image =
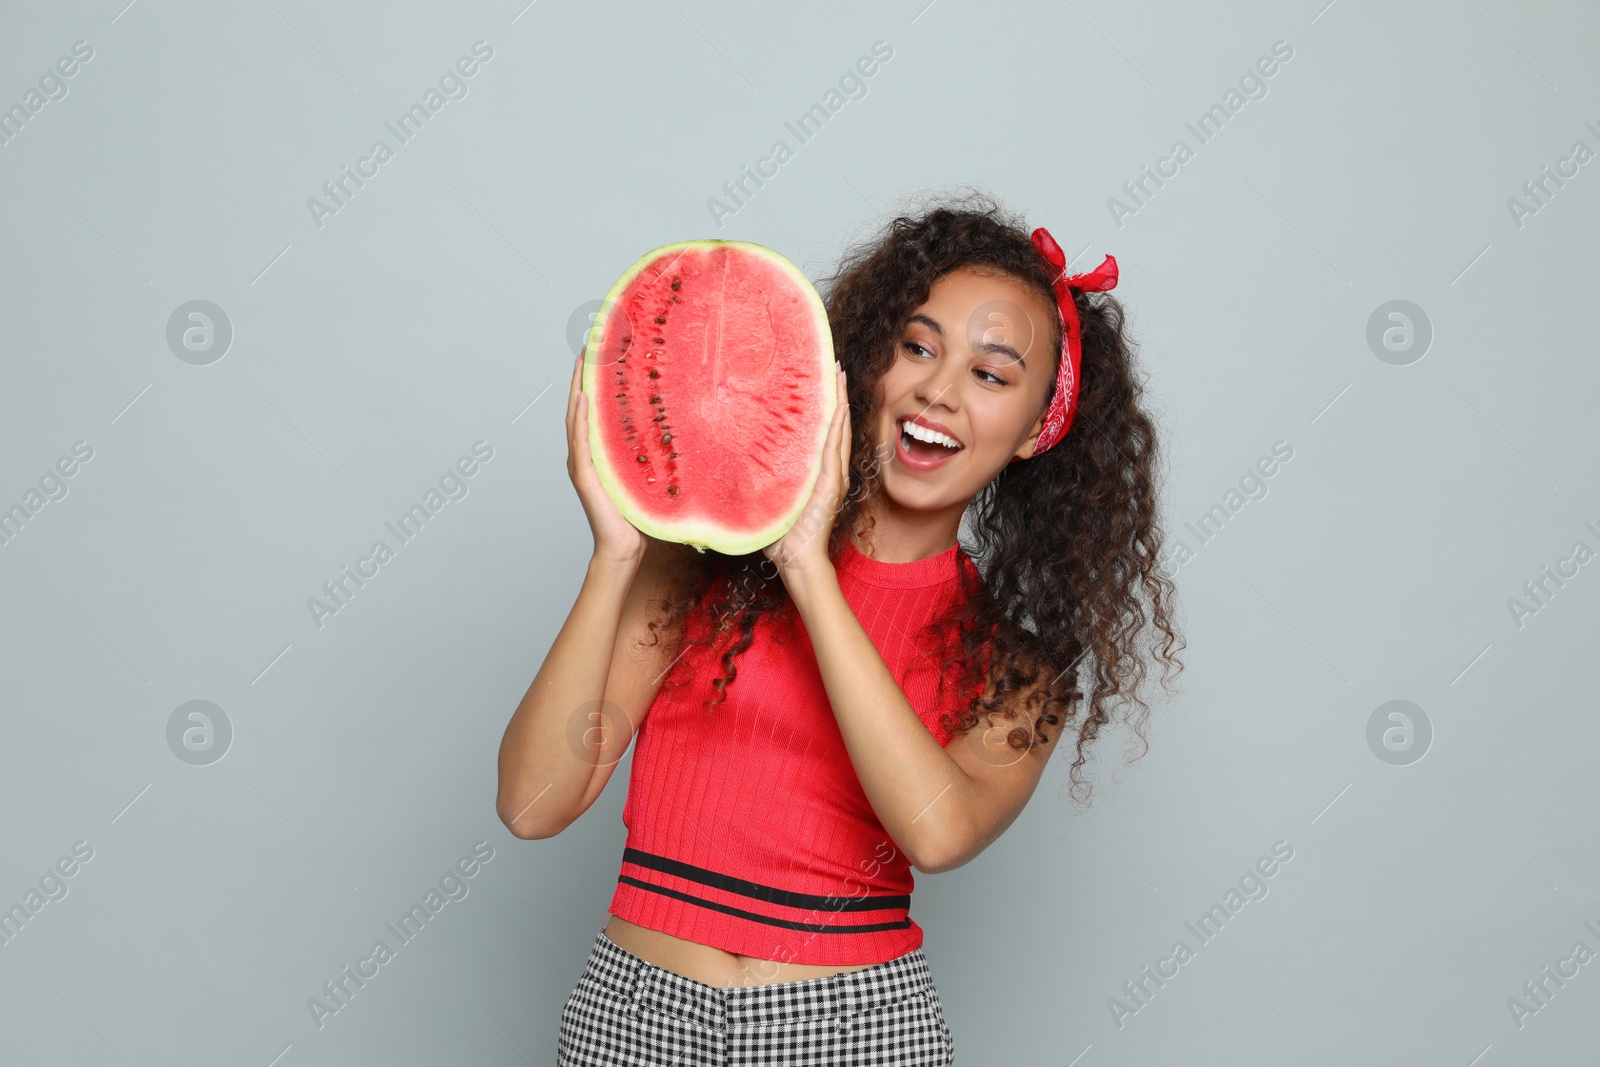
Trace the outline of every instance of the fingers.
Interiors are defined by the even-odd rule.
[[[573,428],[578,395],[581,389],[581,373],[582,359],[581,355],[574,360],[572,376],[569,386],[569,392],[566,417],[569,435]]]
[[[582,390],[582,375],[583,363],[581,355],[575,362],[574,374],[568,402],[569,463],[572,467],[575,478],[581,478],[585,469],[591,465],[588,426],[588,394]]]
[[[838,409],[835,414],[839,424],[839,438],[836,444],[839,474],[842,482],[847,483],[851,448],[850,415],[845,373],[841,367],[837,378],[838,398]]]
[[[580,457],[580,463],[586,467],[590,462],[589,453],[589,430],[588,425],[589,399],[588,395],[580,391],[577,398],[574,443],[574,454]]]
[[[848,482],[848,467],[850,451],[849,414],[844,385],[844,373],[841,368],[836,374],[836,408],[831,420],[825,448],[824,467],[818,487],[819,501],[831,512],[837,505]]]
[[[839,405],[843,410],[840,447],[841,471],[848,472],[851,450],[851,419],[848,401],[845,372],[841,368],[839,389],[840,393]]]
[[[824,464],[820,483],[825,493],[830,491],[828,484],[837,474],[840,467],[840,443],[843,436],[842,426],[847,410],[842,398],[843,386],[842,370],[836,374],[836,408],[831,418],[824,448]]]

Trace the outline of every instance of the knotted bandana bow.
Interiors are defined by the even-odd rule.
[[[1032,231],[1031,241],[1051,267],[1055,276],[1053,283],[1062,327],[1062,348],[1059,359],[1054,392],[1033,454],[1038,455],[1060,441],[1069,429],[1075,416],[1080,388],[1081,347],[1080,321],[1072,291],[1106,291],[1114,288],[1119,277],[1115,258],[1108,254],[1094,271],[1069,276],[1065,274],[1066,258],[1061,248],[1044,227]]]

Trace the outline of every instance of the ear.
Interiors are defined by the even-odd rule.
[[[1037,441],[1042,431],[1045,420],[1045,413],[1041,413],[1030,429],[1027,436],[1014,454],[1013,460],[1019,460],[1031,458],[1034,452]]]

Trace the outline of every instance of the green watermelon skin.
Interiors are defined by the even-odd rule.
[[[642,532],[659,539],[738,556],[772,544],[795,526],[821,472],[825,439],[838,402],[831,333],[822,301],[807,277],[780,253],[750,242],[703,240],[664,245],[641,257],[616,281],[595,317],[584,352],[583,388],[590,400],[589,443],[599,480],[625,517]]]

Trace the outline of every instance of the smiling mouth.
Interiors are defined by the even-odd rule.
[[[901,445],[909,455],[919,459],[932,459],[949,457],[964,447],[946,435],[913,424],[908,420],[903,419],[899,422]]]

